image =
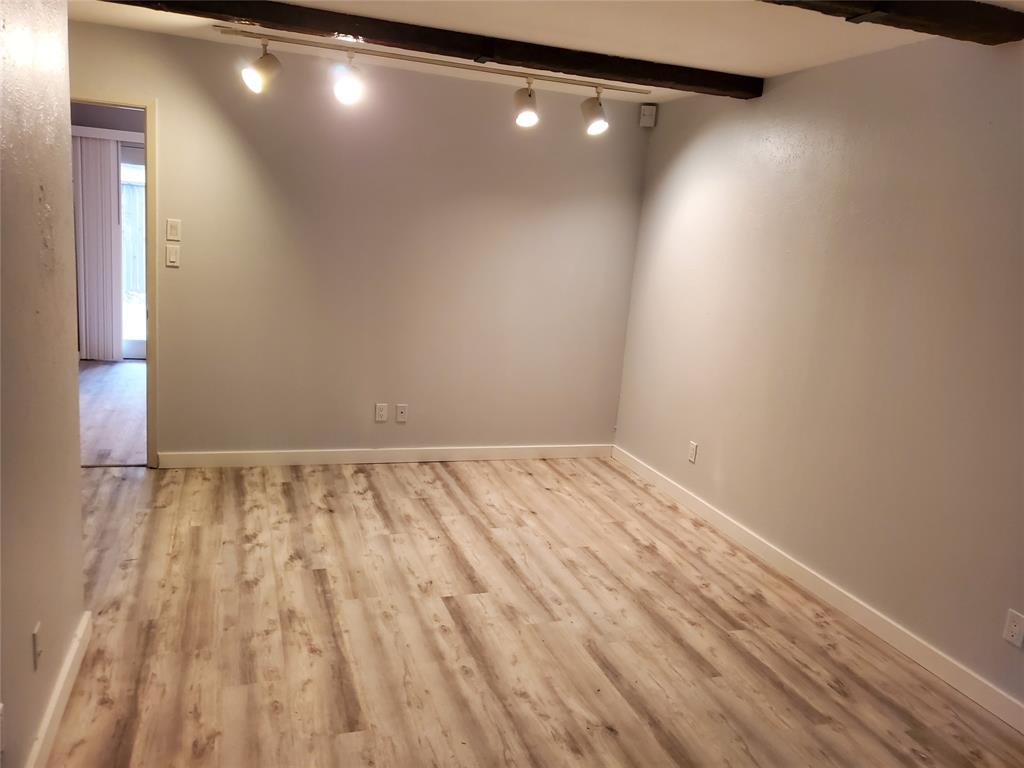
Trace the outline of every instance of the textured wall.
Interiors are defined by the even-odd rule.
[[[996,684],[1024,698],[1024,654],[1000,639],[1006,608],[1024,609],[1024,401],[1024,47],[990,47],[936,40],[772,80],[763,98],[745,104],[696,96],[666,107],[652,141],[631,308],[618,433],[618,444]],[[698,463],[686,461],[689,440],[701,444]]]
[[[326,59],[281,55],[285,70],[262,98],[243,89],[237,70],[258,52],[258,46],[239,47],[74,23],[69,36],[74,93],[158,100],[156,179],[161,217],[183,219],[182,269],[159,271],[159,449],[166,451],[611,442],[615,419],[645,140],[634,105],[610,104],[614,127],[596,141],[583,132],[578,97],[542,92],[543,123],[533,132],[516,129],[511,114],[513,87],[363,65],[371,86],[366,102],[347,112],[331,97]],[[374,401],[409,403],[409,424],[373,424]]]
[[[71,199],[69,97],[66,64],[66,9],[64,1],[4,0],[0,7],[4,53],[0,97],[0,321],[2,328],[2,388],[0,392],[0,547],[0,633],[2,637],[0,696],[4,704],[4,765],[23,766],[83,607],[79,474],[74,259]],[[38,671],[32,667],[31,634],[37,620],[42,626],[43,653]]]

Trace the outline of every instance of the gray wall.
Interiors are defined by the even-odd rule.
[[[366,103],[347,111],[331,97],[326,59],[281,54],[285,71],[262,98],[243,88],[237,70],[258,53],[258,46],[239,47],[84,24],[71,24],[72,92],[93,97],[159,99],[156,143],[159,216],[183,220],[182,269],[159,271],[159,451],[258,450],[444,445],[608,443],[613,438],[646,134],[637,125],[636,105],[610,104],[614,128],[597,140],[584,134],[577,96],[541,93],[542,123],[534,132],[515,128],[511,112],[513,87],[363,65],[371,85]],[[409,424],[373,424],[374,401],[409,403]]]
[[[0,8],[5,35],[28,29],[40,54],[19,63],[14,56],[4,55],[0,101],[0,178],[0,252],[0,314],[2,361],[0,400],[0,536],[2,660],[0,664],[0,697],[4,704],[4,764],[23,766],[83,608],[76,359],[75,290],[70,163],[69,97],[66,64],[66,11],[64,1],[4,0]],[[30,636],[36,621],[42,624],[43,653],[38,671],[33,671]]]
[[[1006,608],[1024,609],[1024,399],[1024,123],[1022,117],[1024,50],[1020,45],[993,48],[936,40],[772,80],[763,99],[742,103],[697,96],[665,107],[652,140],[631,307],[617,439],[618,444],[1015,696],[1024,698],[1024,654],[1000,639]],[[689,440],[701,444],[698,463],[686,462]]]

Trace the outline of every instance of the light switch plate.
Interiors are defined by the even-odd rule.
[[[175,244],[165,244],[165,264],[167,267],[176,268],[180,267],[180,246]]]
[[[165,240],[169,241],[173,241],[177,242],[181,241],[181,220],[168,218],[166,222]]]

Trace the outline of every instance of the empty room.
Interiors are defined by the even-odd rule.
[[[294,2],[1,0],[0,20],[0,759],[4,768],[282,768],[685,767],[700,768],[1023,767],[1024,754],[1024,2],[717,1],[713,2]]]

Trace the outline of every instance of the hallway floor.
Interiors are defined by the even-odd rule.
[[[146,461],[146,361],[126,360],[122,362],[81,361],[79,365],[79,396],[81,431],[81,466],[111,466],[144,465]]]

